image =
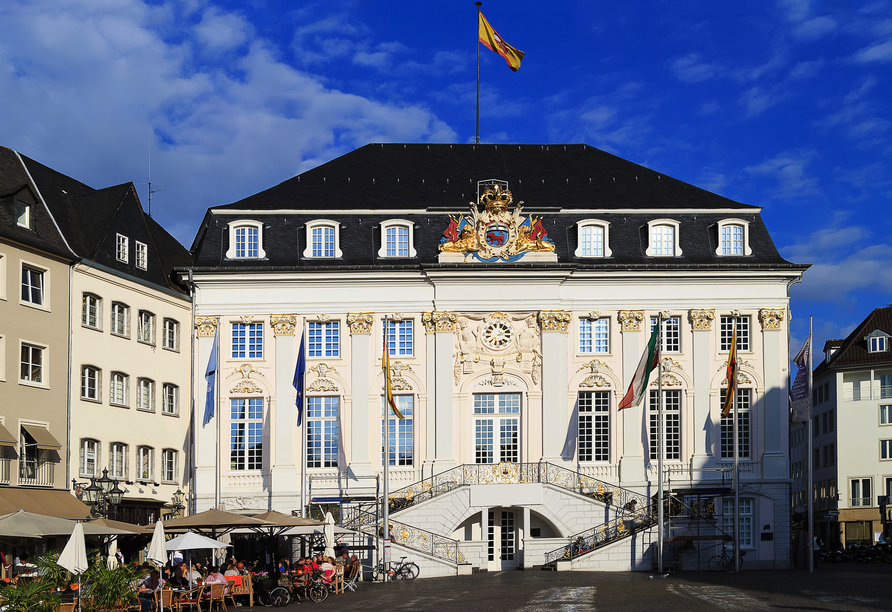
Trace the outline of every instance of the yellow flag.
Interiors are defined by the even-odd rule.
[[[736,392],[738,363],[737,362],[737,351],[736,332],[737,320],[735,316],[732,331],[731,345],[728,358],[728,363],[726,373],[728,384],[726,395],[722,410],[722,416],[727,417],[731,411],[733,399]]]
[[[478,11],[479,19],[478,35],[479,41],[491,50],[502,56],[506,61],[512,71],[517,71],[524,56],[524,52],[517,49],[506,43],[491,26],[482,13]]]
[[[391,373],[389,361],[389,353],[386,338],[387,334],[385,325],[383,348],[382,365],[385,381],[385,400],[390,407],[394,414],[398,419],[403,420],[404,418],[403,414],[397,408],[392,394],[391,383]]]

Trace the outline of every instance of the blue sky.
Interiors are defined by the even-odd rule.
[[[486,0],[481,10],[506,41],[527,53],[519,71],[513,74],[499,56],[481,47],[481,141],[489,143],[586,143],[742,202],[764,207],[763,215],[782,253],[793,262],[815,264],[792,293],[794,351],[807,335],[808,314],[814,314],[818,350],[827,338],[843,337],[874,308],[892,302],[892,243],[888,211],[892,202],[892,0],[858,2],[793,0],[724,2]],[[0,142],[97,188],[133,180],[146,206],[147,149],[152,149],[153,215],[188,247],[207,207],[235,201],[369,142],[472,142],[474,135],[476,9],[473,2],[270,1],[6,0],[0,4]]]

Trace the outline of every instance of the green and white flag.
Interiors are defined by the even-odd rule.
[[[639,405],[645,394],[650,372],[658,367],[660,359],[660,348],[659,344],[661,323],[661,319],[658,319],[651,336],[646,349],[637,367],[627,392],[619,404],[618,410]]]

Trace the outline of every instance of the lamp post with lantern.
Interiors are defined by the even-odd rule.
[[[75,492],[80,488],[84,501],[91,507],[91,514],[96,517],[113,518],[117,515],[117,508],[123,499],[124,492],[119,486],[118,481],[108,477],[108,469],[104,469],[101,477],[90,477],[90,484],[86,486],[72,478],[72,485]]]

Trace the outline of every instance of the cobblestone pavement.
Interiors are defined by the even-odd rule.
[[[475,574],[470,576],[420,579],[387,584],[361,583],[356,592],[330,596],[326,602],[317,605],[307,601],[282,608],[287,612],[315,610],[374,610],[460,612],[578,612],[594,610],[664,610],[689,612],[695,610],[780,610],[839,611],[892,610],[892,564],[822,566],[813,575],[801,570],[747,571],[740,573],[689,572],[662,576],[643,573],[567,572],[520,571]]]

